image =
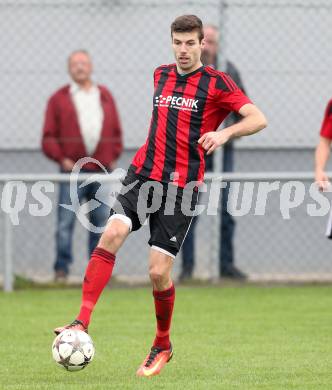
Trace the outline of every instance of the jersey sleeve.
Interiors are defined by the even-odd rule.
[[[155,89],[156,87],[159,79],[162,72],[167,69],[171,66],[174,66],[172,65],[161,65],[155,69],[153,74],[154,84]]]
[[[231,111],[238,112],[244,104],[252,104],[252,102],[236,84],[233,80],[229,75],[220,73],[216,79],[215,90],[215,98],[218,105],[221,108],[231,112]]]
[[[332,99],[331,99],[328,104],[326,108],[324,117],[321,128],[320,133],[321,136],[330,139],[332,139]]]
[[[156,81],[158,68],[157,68],[154,70],[153,77],[154,89],[156,86]]]

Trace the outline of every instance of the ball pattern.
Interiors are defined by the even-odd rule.
[[[55,339],[52,345],[52,356],[56,363],[69,371],[77,371],[86,367],[93,359],[95,351],[91,337],[85,332],[78,330],[72,330],[68,329],[60,333]]]

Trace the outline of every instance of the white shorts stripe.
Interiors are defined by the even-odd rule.
[[[120,214],[113,214],[108,220],[109,223],[111,220],[118,219],[124,222],[128,227],[130,233],[132,230],[132,222],[130,218],[128,216]]]
[[[151,249],[153,249],[169,256],[174,259],[175,259],[175,256],[171,253],[166,250],[155,245],[153,245],[152,244]]]
[[[181,250],[183,243],[188,233],[190,228],[193,221],[194,216],[192,216],[188,227],[183,240],[182,241],[179,251]]]
[[[332,207],[331,209],[328,220],[326,228],[326,233],[325,233],[328,238],[332,238]]]

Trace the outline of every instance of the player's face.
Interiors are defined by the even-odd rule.
[[[72,54],[70,58],[69,57],[68,67],[69,73],[73,80],[78,83],[83,83],[89,80],[91,76],[92,72],[92,65],[90,57],[85,53],[82,53],[79,52]]]
[[[172,44],[175,57],[177,65],[181,70],[188,73],[200,66],[200,62],[202,47],[202,43],[199,42],[198,34],[197,30],[192,32],[185,32],[181,33],[173,32],[172,39]]]
[[[218,32],[215,28],[211,27],[205,27],[204,30],[203,48],[202,51],[202,60],[204,64],[209,65],[214,64],[215,62],[218,51]]]

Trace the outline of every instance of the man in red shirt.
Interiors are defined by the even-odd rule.
[[[94,84],[91,78],[92,70],[92,62],[89,54],[83,50],[79,50],[72,53],[68,60],[68,70],[72,80],[71,84],[63,87],[53,94],[48,102],[43,130],[42,143],[42,148],[46,156],[59,164],[61,172],[70,172],[77,161],[83,157],[90,156],[97,160],[108,169],[110,170],[122,152],[122,132],[118,114],[113,97],[106,87]],[[72,238],[75,219],[75,213],[59,205],[71,204],[69,183],[65,182],[60,184],[59,194],[58,221],[56,236],[56,259],[54,267],[56,280],[62,280],[66,278],[69,272],[69,267],[72,260]],[[110,209],[102,203],[98,207],[90,211],[89,215],[90,223],[97,227],[105,226]],[[93,182],[85,186],[76,188],[79,201],[85,198],[88,201],[94,199],[99,186],[98,182]],[[97,244],[101,235],[90,230],[88,247],[90,257]],[[88,172],[100,172],[100,166],[88,162],[81,171]]]
[[[149,376],[156,375],[172,357],[173,352],[170,340],[170,329],[175,296],[175,290],[171,277],[171,271],[175,257],[179,250],[192,220],[192,212],[197,202],[197,185],[203,182],[204,170],[204,153],[209,154],[232,138],[253,134],[266,126],[266,119],[260,110],[246,97],[228,75],[201,64],[203,29],[201,20],[195,15],[184,15],[176,19],[171,26],[172,44],[176,63],[158,67],[154,73],[154,89],[152,118],[148,137],[145,144],[138,150],[132,162],[106,228],[87,268],[83,286],[83,293],[81,309],[75,321],[69,325],[55,329],[57,334],[66,328],[87,330],[92,312],[98,298],[112,273],[116,254],[130,232],[139,229],[143,223],[141,199],[145,200],[149,208],[150,239],[149,274],[152,282],[157,324],[156,335],[151,350],[137,371],[138,376]],[[215,131],[231,110],[238,112],[244,117],[241,121],[221,131]]]

